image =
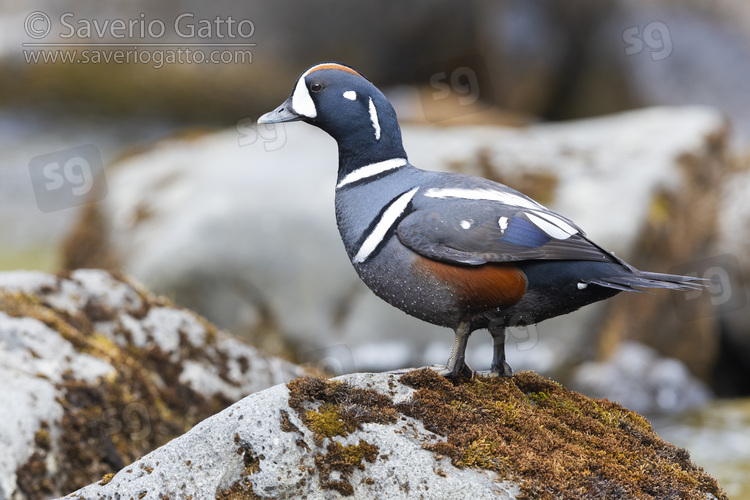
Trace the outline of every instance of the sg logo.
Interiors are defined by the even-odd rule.
[[[269,124],[257,124],[253,118],[248,118],[237,121],[236,128],[239,135],[238,142],[240,147],[251,145],[256,143],[260,137],[262,140],[264,149],[267,152],[275,151],[283,147],[286,142],[286,133],[283,123]]]
[[[641,33],[640,26],[634,26],[626,28],[622,34],[622,38],[626,45],[625,50],[625,54],[629,56],[639,54],[647,47],[650,51],[652,61],[659,61],[665,59],[671,55],[673,48],[671,36],[667,25],[661,21],[654,21],[645,25]]]
[[[89,144],[34,157],[29,163],[31,179],[38,207],[43,212],[47,213],[84,204],[103,199],[107,193],[107,186],[100,153],[95,145]]]
[[[470,55],[460,58],[441,62],[420,68],[416,73],[416,81],[420,90],[420,96],[425,116],[430,121],[439,121],[445,118],[442,111],[448,103],[452,116],[459,116],[483,111],[491,106],[492,98],[492,87],[487,66],[483,58],[478,55]]]
[[[745,288],[741,274],[739,261],[734,255],[726,254],[696,261],[676,268],[672,272],[701,278],[706,280],[704,287],[696,290],[673,294],[678,317],[686,321],[691,321],[702,316],[726,313],[744,308],[747,302]],[[710,309],[696,307],[696,301],[702,298],[707,299]]]

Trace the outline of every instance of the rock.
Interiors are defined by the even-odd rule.
[[[302,368],[261,353],[219,330],[194,313],[177,307],[122,277],[97,270],[79,270],[64,276],[22,271],[0,273],[0,401],[0,450],[0,499],[48,498],[82,486],[111,470],[119,468],[177,436],[239,398],[304,374]]]
[[[382,302],[360,283],[346,257],[335,226],[333,210],[336,145],[321,131],[295,123],[259,129],[248,125],[232,131],[160,143],[149,150],[118,162],[108,172],[109,197],[86,212],[68,241],[65,260],[69,268],[114,265],[218,324],[269,349],[270,332],[278,330],[304,360],[312,360],[343,356],[335,364],[362,371],[445,363],[453,333],[415,320]],[[577,122],[537,125],[526,128],[406,126],[403,134],[413,164],[437,170],[456,170],[490,177],[510,184],[578,222],[594,240],[645,270],[668,272],[675,264],[693,261],[714,237],[719,172],[725,167],[722,156],[725,125],[721,116],[710,108],[655,108]],[[509,350],[510,364],[518,369],[530,367],[549,373],[600,351],[605,356],[624,338],[648,339],[650,344],[687,363],[691,371],[703,375],[710,371],[716,350],[716,325],[711,321],[685,322],[676,318],[667,293],[640,297],[622,297],[514,334]],[[477,369],[489,367],[489,345],[484,338],[479,360],[472,361]]]
[[[722,194],[722,201],[718,219],[720,236],[712,256],[700,262],[700,266],[696,266],[696,274],[712,280],[713,284],[709,290],[710,300],[713,307],[712,311],[720,319],[722,328],[722,362],[717,367],[715,387],[718,393],[727,396],[746,395],[750,393],[750,310],[747,306],[750,295],[750,256],[747,251],[750,246],[750,234],[747,229],[750,225],[750,200],[748,196],[750,189],[750,158],[745,157],[743,162],[738,162],[739,169],[729,176]]]
[[[468,379],[453,384],[426,368],[402,374],[352,374],[330,380],[303,378],[251,395],[198,425],[194,429],[112,475],[67,496],[66,500],[138,498],[292,498],[327,499],[349,497],[356,499],[383,498],[587,498],[638,497],[726,498],[718,483],[690,461],[688,453],[660,440],[646,420],[610,401],[589,399],[528,371],[511,379]]]
[[[637,342],[628,341],[621,343],[609,359],[601,362],[586,362],[576,368],[571,384],[576,390],[593,397],[607,397],[639,413],[650,415],[661,413],[678,413],[701,406],[711,398],[711,392],[704,383],[692,376],[684,364],[674,358],[662,358],[655,350]]]
[[[750,401],[747,397],[746,398],[717,399],[697,409],[678,415],[667,416],[653,419],[652,423],[661,437],[678,446],[689,449],[694,460],[719,481],[727,495],[734,499],[749,498],[750,493]]]

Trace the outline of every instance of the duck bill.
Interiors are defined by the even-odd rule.
[[[291,97],[274,110],[263,115],[258,119],[257,123],[262,124],[269,124],[287,122],[298,121],[302,119],[302,116],[293,111]]]

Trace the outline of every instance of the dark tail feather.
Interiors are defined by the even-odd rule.
[[[633,269],[633,274],[621,276],[616,276],[586,280],[583,282],[624,291],[644,292],[640,288],[661,288],[682,291],[698,290],[706,286],[709,280],[695,277],[646,272]]]

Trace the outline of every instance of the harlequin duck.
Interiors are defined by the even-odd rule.
[[[437,370],[447,377],[473,373],[463,361],[468,338],[475,329],[489,328],[494,346],[490,376],[513,376],[504,353],[505,327],[532,324],[579,309],[585,305],[614,296],[621,291],[639,291],[636,287],[688,290],[701,286],[695,278],[639,271],[588,239],[582,230],[570,220],[550,210],[517,191],[496,182],[467,175],[420,170],[408,162],[395,111],[384,95],[360,73],[343,64],[330,62],[313,65],[298,78],[291,95],[281,106],[259,118],[258,123],[275,123],[301,120],[325,131],[338,142],[339,160],[335,202],[337,224],[348,256],[361,279],[377,295],[399,309],[422,320],[455,330],[455,342],[446,366]]]

